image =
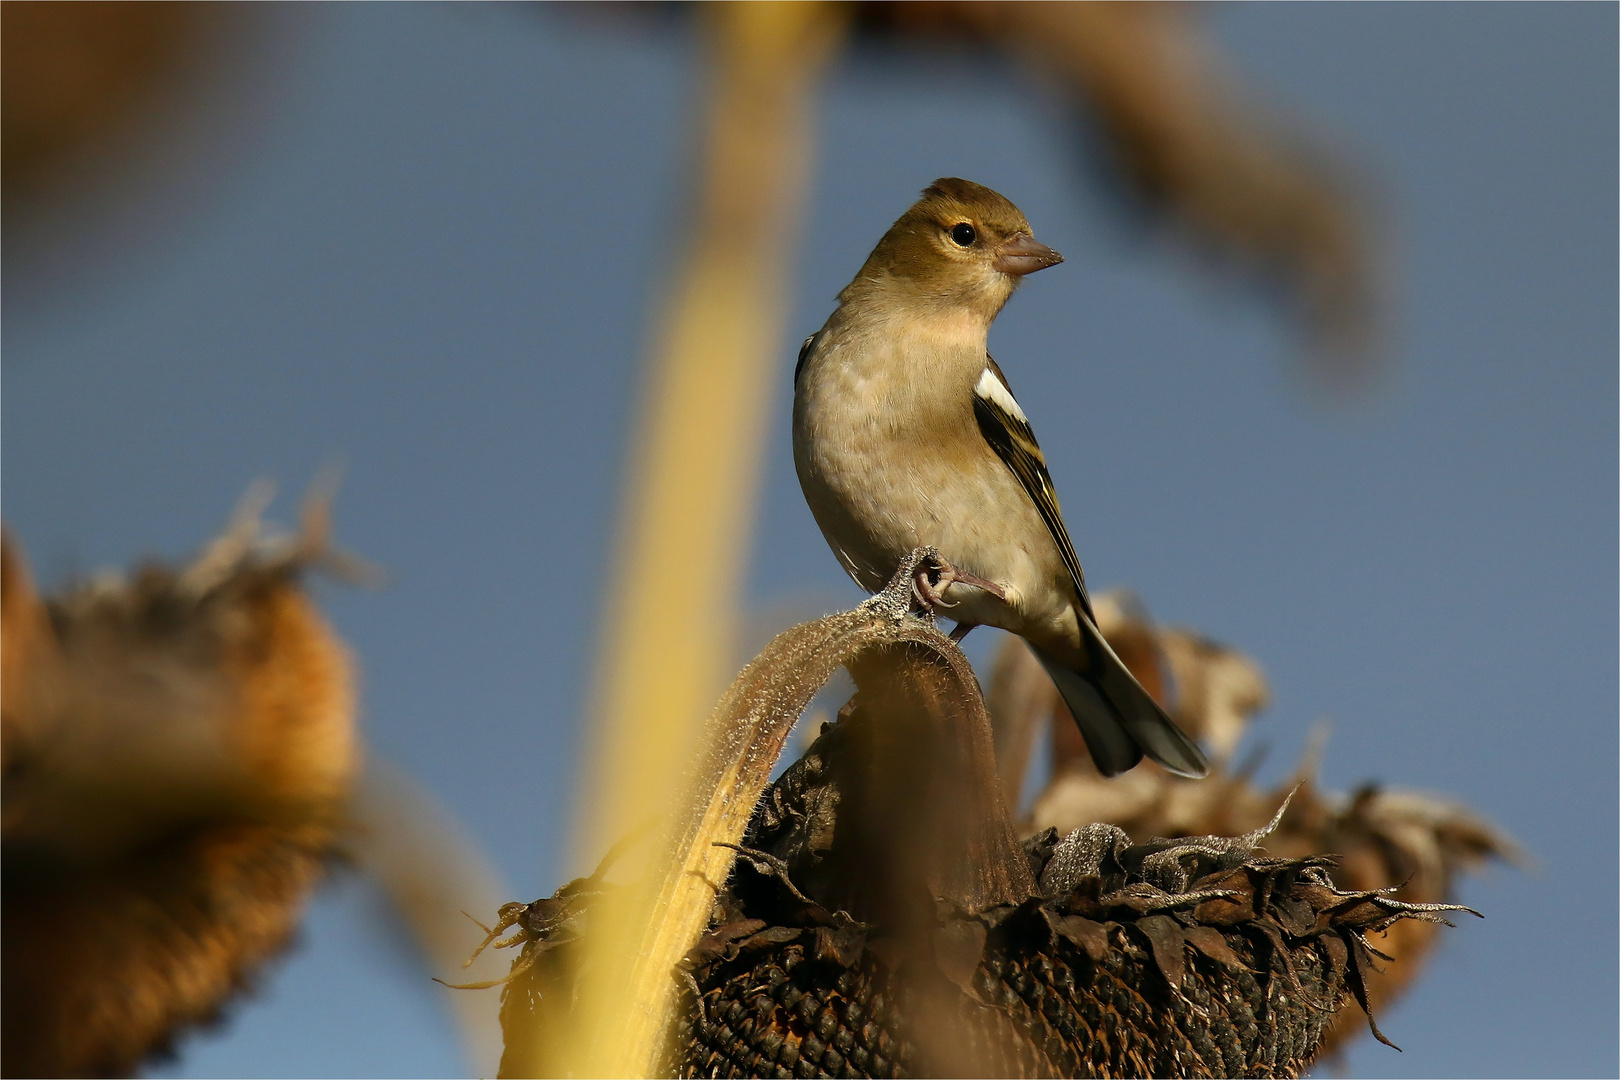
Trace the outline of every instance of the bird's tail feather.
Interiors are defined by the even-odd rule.
[[[1082,637],[1086,657],[1085,670],[1076,670],[1038,647],[1031,647],[1048,672],[1075,719],[1095,765],[1104,776],[1115,776],[1138,764],[1144,753],[1169,771],[1194,778],[1207,775],[1208,761],[1195,743],[1181,731],[1134,678],[1088,619],[1081,615]]]

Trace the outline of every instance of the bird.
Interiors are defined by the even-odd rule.
[[[931,545],[944,563],[936,581],[919,575],[915,586],[925,607],[954,619],[956,640],[977,625],[996,626],[1024,638],[1042,663],[1072,713],[1098,771],[1111,778],[1137,765],[1145,755],[1173,773],[1196,778],[1208,774],[1207,758],[1134,678],[1102,636],[1042,451],[1005,375],[988,352],[988,329],[1025,276],[1062,263],[1062,255],[1036,240],[1024,214],[1006,197],[973,181],[942,177],[881,238],[820,330],[804,340],[795,370],[792,433],[795,466],[808,507],[839,562],[860,588],[876,594],[910,551]]]

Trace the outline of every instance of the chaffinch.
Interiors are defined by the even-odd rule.
[[[839,561],[860,587],[876,593],[911,549],[933,545],[948,564],[937,581],[918,579],[924,602],[957,620],[957,638],[976,625],[995,625],[1026,639],[1070,708],[1100,773],[1116,776],[1148,756],[1176,774],[1198,777],[1208,772],[1205,756],[1134,679],[1100,634],[1045,461],[1027,419],[986,345],[989,327],[1024,276],[1064,261],[1058,253],[1035,240],[1023,214],[1005,196],[969,180],[937,180],[881,239],[820,331],[805,340],[795,373],[793,440],[796,467],[809,507]]]

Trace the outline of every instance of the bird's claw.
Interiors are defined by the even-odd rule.
[[[913,594],[921,608],[930,614],[937,614],[939,609],[953,607],[957,605],[944,599],[944,590],[951,583],[947,575],[949,564],[936,557],[934,560],[922,561],[913,569],[912,582]]]
[[[936,553],[929,558],[919,560],[913,570],[913,592],[920,606],[931,615],[938,615],[939,609],[956,607],[958,603],[947,601],[943,596],[950,585],[958,583],[973,586],[1004,600],[1005,592],[999,585],[986,579],[958,569]]]

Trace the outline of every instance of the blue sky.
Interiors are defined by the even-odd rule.
[[[1335,722],[1323,777],[1335,789],[1372,779],[1456,795],[1517,836],[1543,865],[1535,875],[1504,868],[1464,884],[1461,898],[1488,915],[1450,932],[1417,989],[1379,1019],[1404,1055],[1364,1040],[1348,1057],[1354,1075],[1612,1075],[1616,1073],[1617,634],[1616,9],[1611,5],[1239,5],[1214,11],[1210,25],[1258,93],[1340,137],[1379,185],[1397,306],[1388,378],[1362,401],[1332,405],[1311,391],[1276,313],[1123,224],[1072,139],[1071,119],[1012,70],[949,56],[858,53],[836,67],[820,99],[820,148],[769,418],[773,429],[747,593],[753,609],[838,607],[857,599],[801,503],[785,434],[793,356],[882,231],[935,175],[966,175],[1008,194],[1069,262],[1028,282],[994,328],[991,344],[1038,430],[1091,581],[1132,586],[1160,620],[1191,625],[1249,652],[1268,672],[1275,700],[1250,737],[1272,745],[1263,778],[1287,772],[1319,717]],[[212,160],[185,212],[116,255],[88,256],[35,288],[27,259],[7,259],[3,511],[47,582],[147,555],[182,556],[215,530],[250,479],[268,474],[295,496],[324,462],[346,463],[338,536],[391,574],[378,592],[320,585],[319,596],[363,663],[365,732],[374,753],[412,771],[483,841],[523,900],[565,880],[583,709],[647,315],[681,237],[698,71],[689,31],[674,26],[616,28],[529,7],[336,5],[285,13],[249,138]],[[437,988],[389,943],[374,896],[353,881],[334,884],[314,906],[301,945],[217,1031],[187,1040],[163,1076],[442,1075],[464,1069]]]

